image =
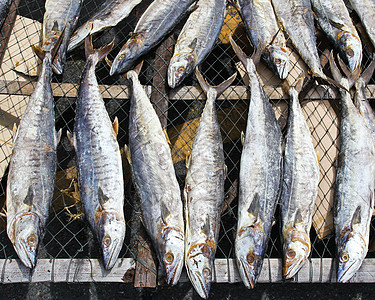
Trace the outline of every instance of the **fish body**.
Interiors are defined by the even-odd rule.
[[[287,0],[283,1],[279,0],[271,0],[277,17],[286,32],[289,36],[293,44],[302,58],[311,70],[314,76],[317,76],[327,80],[327,78],[323,72],[318,53],[316,43],[314,24],[314,20],[311,7],[310,0]]]
[[[232,76],[229,80],[223,82],[220,87],[214,88],[208,85],[197,69],[197,77],[201,85],[207,96],[207,99],[193,143],[191,153],[186,162],[187,170],[184,189],[185,207],[186,230],[185,235],[185,264],[189,278],[195,289],[202,298],[208,298],[212,277],[214,270],[214,261],[218,239],[221,211],[224,199],[224,184],[226,173],[226,168],[224,158],[223,144],[215,106],[215,101],[219,91],[225,90],[235,78]]]
[[[251,96],[246,129],[246,134],[243,140],[243,147],[241,157],[239,181],[239,188],[238,219],[235,246],[236,260],[241,278],[247,288],[253,288],[260,274],[265,253],[267,248],[272,226],[272,221],[278,200],[281,175],[281,165],[282,151],[281,147],[282,135],[271,104],[260,83],[253,60],[237,54],[244,63],[246,69],[250,79]]]
[[[124,202],[124,188],[121,156],[115,132],[105,107],[98,85],[95,73],[95,67],[98,62],[105,57],[112,48],[112,44],[97,50],[92,50],[91,40],[86,43],[87,62],[82,77],[78,93],[74,134],[71,139],[76,151],[80,197],[86,217],[102,249],[105,269],[111,269],[115,263],[122,247],[125,234],[125,222],[123,210]]]
[[[0,0],[0,28],[2,28],[5,20],[8,14],[12,0]]]
[[[22,263],[29,268],[33,268],[36,263],[36,254],[38,246],[43,236],[53,196],[56,166],[56,149],[59,137],[55,130],[55,123],[51,82],[52,53],[46,53],[40,75],[22,118],[13,143],[13,150],[9,168],[6,203],[7,207],[7,233]]]
[[[237,0],[236,3],[239,8],[242,20],[245,24],[248,34],[254,47],[260,47],[262,51],[262,56],[271,69],[275,71],[281,79],[285,79],[287,77],[289,70],[289,59],[286,48],[286,41],[283,33],[280,29],[272,5],[271,0]]]
[[[180,84],[185,77],[192,73],[196,66],[200,64],[210,52],[220,32],[224,21],[226,2],[225,0],[199,0],[197,3],[198,8],[192,12],[180,33],[174,49],[174,53],[170,61],[168,71],[168,83],[171,88],[173,88]]]
[[[334,214],[334,221],[338,259],[337,282],[345,282],[349,281],[361,265],[368,251],[368,246],[371,220],[374,204],[375,172],[375,148],[371,132],[367,126],[365,120],[353,103],[349,93],[340,88],[341,100],[340,143],[339,163],[337,170],[336,180]],[[334,63],[331,54],[330,60],[332,73],[336,81],[349,89],[349,84],[347,79],[342,77]]]
[[[52,66],[55,73],[62,74],[66,58],[66,52],[70,36],[77,22],[81,6],[83,0],[66,0],[62,1],[50,0],[46,0],[45,5],[45,12],[43,20],[42,41],[41,49],[47,52],[52,50],[55,46],[61,34],[65,36],[62,38],[60,47],[56,55]]]
[[[374,47],[375,47],[375,1],[373,0],[349,0],[351,5],[354,9],[359,17],[366,30],[367,33]]]
[[[349,67],[352,72],[361,64],[362,58],[362,46],[360,38],[356,29],[352,22],[348,11],[343,0],[329,1],[331,0],[311,0],[311,3],[319,24],[322,29],[338,50],[342,58]]]
[[[172,161],[170,149],[159,119],[145,91],[139,82],[138,74],[132,70],[127,73],[127,78],[131,80],[132,92],[129,119],[129,146],[132,170],[135,185],[140,195],[143,218],[143,222],[155,248],[159,261],[166,273],[166,281],[173,285],[177,284],[183,267],[184,249],[184,229],[183,210],[180,191]]]
[[[135,6],[139,4],[143,0],[106,0],[101,6],[94,15],[74,32],[70,38],[67,50],[68,52],[74,49],[79,46],[88,35],[92,35],[96,33],[100,32],[110,27],[116,26],[118,23],[129,15]]]
[[[281,198],[281,216],[284,258],[283,275],[286,279],[292,278],[297,273],[307,260],[311,250],[311,244],[309,235],[311,226],[314,207],[318,192],[318,186],[320,177],[319,164],[313,145],[310,132],[302,112],[298,97],[298,88],[290,87],[289,92],[291,101],[288,120],[288,127],[286,139]]]
[[[139,20],[134,31],[129,39],[122,48],[113,61],[110,71],[110,75],[123,73],[130,69],[136,60],[142,55],[148,52],[152,48],[178,23],[181,18],[188,10],[191,5],[195,0],[155,0],[148,7]]]

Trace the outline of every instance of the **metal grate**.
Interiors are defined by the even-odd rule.
[[[99,246],[84,217],[80,216],[81,208],[77,196],[77,183],[75,172],[75,153],[66,136],[66,131],[74,129],[75,97],[85,61],[83,45],[68,55],[63,75],[52,77],[55,105],[56,129],[62,128],[63,135],[57,151],[58,161],[55,195],[44,239],[38,254],[38,258],[100,258]],[[19,122],[37,78],[23,74],[33,75],[40,65],[31,50],[31,45],[38,43],[44,8],[44,0],[29,0],[20,2],[15,25],[1,67],[0,76],[0,204],[4,208],[7,176],[7,165],[10,159],[13,124]],[[182,190],[186,173],[185,156],[192,144],[194,136],[205,101],[194,76],[187,78],[181,87],[171,91],[162,81],[155,85],[156,75],[162,78],[169,61],[165,58],[172,55],[173,47],[166,47],[164,51],[152,51],[146,56],[140,79],[150,93],[157,93],[155,105],[164,98],[169,98],[167,110],[161,109],[161,115],[167,117],[167,130],[172,144],[171,150],[177,176]],[[313,85],[306,95],[303,108],[321,159],[321,170],[320,195],[316,204],[316,217],[322,219],[311,228],[312,258],[330,258],[335,256],[334,238],[329,234],[322,239],[317,235],[329,222],[322,213],[332,195],[337,154],[338,122],[339,102],[335,100],[336,93],[318,80],[322,86]],[[221,123],[228,174],[225,185],[226,196],[225,211],[223,208],[217,258],[234,258],[234,241],[237,219],[237,192],[241,150],[240,133],[246,129],[246,124],[249,94],[245,86],[246,78],[238,76],[234,84],[217,101],[218,116]],[[211,84],[217,85],[234,73],[244,69],[238,64],[227,38],[228,32],[233,32],[238,43],[247,53],[251,53],[242,26],[234,27],[240,16],[230,8],[220,37],[211,53],[199,68]],[[119,128],[118,141],[121,148],[127,143],[128,114],[130,105],[126,80],[120,76],[109,76],[109,67],[103,61],[97,66],[96,73],[110,118],[119,117]],[[125,213],[127,229],[124,245],[119,257],[136,257],[141,215],[129,174],[129,168],[125,168]],[[117,26],[95,36],[94,47],[99,47],[115,39],[115,46],[108,59],[112,60],[133,29],[139,17],[151,1],[145,0],[129,16]],[[262,64],[257,68],[285,133],[288,104],[281,91],[281,82]],[[266,258],[280,258],[282,254],[278,213],[277,209]],[[6,220],[0,217],[0,259],[17,258],[5,229]],[[82,8],[78,26],[87,20],[104,0],[85,0]],[[291,65],[290,80],[295,81],[303,70],[303,64],[299,58]],[[320,55],[330,45],[326,38],[318,31]],[[182,21],[168,37],[173,45],[182,26]],[[363,66],[369,64],[371,50],[364,50]],[[163,67],[155,69],[156,61]],[[373,49],[364,42],[364,48]],[[371,98],[373,89],[368,88]],[[374,227],[370,233],[374,236]],[[368,257],[374,256],[369,252]]]

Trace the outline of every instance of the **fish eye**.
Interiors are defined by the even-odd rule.
[[[208,277],[211,273],[210,269],[208,268],[204,268],[202,274],[203,272],[203,276],[205,277]]]
[[[34,247],[36,243],[37,238],[35,234],[31,234],[27,239],[27,242],[30,246]]]
[[[185,68],[182,66],[178,68],[178,72],[180,73],[184,72]]]
[[[251,253],[250,252],[247,256],[247,262],[250,264],[254,263],[255,259],[254,255]]]
[[[287,256],[289,259],[293,259],[296,255],[296,254],[294,250],[290,249],[289,251],[288,249]]]
[[[103,240],[104,245],[108,247],[111,243],[111,239],[110,236],[107,235]]]
[[[342,255],[340,259],[342,261],[340,262],[346,263],[349,259],[349,255],[346,253]]]
[[[354,55],[354,51],[353,50],[349,48],[350,49],[346,49],[348,50],[346,51],[348,56],[353,57]]]
[[[165,257],[165,258],[168,263],[172,263],[174,259],[174,257],[172,253],[170,252],[168,252]]]
[[[274,60],[276,64],[281,64],[281,59],[276,58],[275,60]]]

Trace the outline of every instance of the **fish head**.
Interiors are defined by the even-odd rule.
[[[160,243],[162,245],[159,260],[164,265],[165,273],[165,278],[167,283],[175,286],[178,282],[182,271],[183,266],[184,252],[184,236],[183,232],[180,228],[174,227],[168,227],[163,230],[163,233],[160,237],[161,240]]]
[[[125,72],[129,70],[138,58],[142,53],[142,49],[144,45],[144,41],[142,33],[134,33],[130,38],[124,45],[119,52],[115,58],[111,66],[110,73],[111,76],[116,74],[120,74]]]
[[[168,70],[168,83],[171,88],[174,88],[180,84],[184,78],[190,74],[191,74],[195,67],[196,63],[195,55],[192,53],[180,53],[175,55],[171,58]]]
[[[35,267],[37,250],[41,234],[40,219],[35,213],[26,213],[17,219],[14,224],[14,247],[17,253],[19,258],[26,267],[31,268]]]
[[[265,48],[264,52],[266,57],[266,59],[271,66],[278,75],[280,79],[285,79],[287,76],[289,72],[290,63],[289,62],[288,52],[287,51],[284,47],[269,45],[269,46]]]
[[[262,267],[263,259],[266,246],[265,241],[265,234],[262,226],[258,226],[261,225],[256,223],[251,226],[242,227],[237,233],[235,243],[236,259],[240,275],[244,283],[247,288],[254,288]]]
[[[364,239],[362,235],[358,232],[354,231],[345,231],[341,236],[338,243],[338,263],[337,282],[345,282],[349,281],[361,265],[363,260],[367,253],[367,244]]]
[[[308,256],[310,255],[311,245],[309,236],[304,232],[296,229],[292,229],[284,235],[284,257],[283,276],[287,279],[292,278],[301,268],[307,260]]]
[[[212,279],[213,265],[215,250],[212,243],[196,243],[191,246],[186,254],[185,258],[185,262],[188,275],[192,284],[197,292],[202,298],[207,299],[209,294]]]
[[[344,61],[349,67],[350,71],[353,72],[361,64],[362,58],[362,46],[361,42],[358,37],[348,32],[344,31],[339,33],[338,37],[338,41],[339,49],[341,56]]]
[[[125,222],[123,217],[116,212],[112,211],[103,211],[98,219],[97,218],[98,239],[102,250],[105,269],[109,270],[113,267],[117,260],[119,254],[122,248],[125,235]]]

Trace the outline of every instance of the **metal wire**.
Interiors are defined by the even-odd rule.
[[[74,172],[75,160],[74,151],[67,138],[66,132],[74,129],[75,95],[85,62],[83,45],[67,56],[67,62],[63,76],[54,75],[52,80],[55,99],[56,129],[62,128],[63,135],[57,151],[58,158],[56,188],[54,199],[42,247],[41,255],[51,258],[100,258],[99,246],[84,217],[80,216],[81,208],[77,196],[77,180]],[[37,41],[44,12],[44,0],[29,0],[20,2],[16,23],[0,71],[1,80],[6,83],[0,89],[0,119],[6,120],[0,123],[0,166],[9,163],[12,140],[12,131],[13,123],[18,123],[32,91],[29,83],[35,83],[35,77],[26,76],[20,72],[35,60],[31,55],[26,56],[26,48],[31,49],[31,45]],[[217,109],[222,128],[222,134],[228,174],[225,184],[226,196],[226,208],[222,213],[220,234],[217,252],[217,258],[234,258],[234,239],[236,230],[238,198],[236,194],[237,190],[241,151],[240,134],[246,127],[249,94],[245,86],[245,80],[240,75],[222,99],[217,101]],[[167,128],[172,145],[171,150],[179,183],[182,190],[186,173],[185,156],[192,144],[197,124],[205,102],[204,94],[200,93],[197,100],[197,82],[194,76],[187,78],[177,94],[165,87],[165,82],[154,87],[153,79],[156,74],[163,74],[153,67],[155,60],[162,61],[166,67],[169,62],[162,53],[157,55],[153,51],[146,56],[140,79],[142,83],[157,91],[165,97],[165,89],[169,94],[168,111],[163,113],[167,118]],[[318,125],[311,131],[321,158],[329,162],[323,169],[319,188],[323,196],[316,203],[316,214],[321,214],[323,204],[327,202],[334,188],[332,174],[337,163],[337,156],[332,156],[331,152],[338,152],[338,133],[333,136],[332,131],[338,131],[338,120],[335,112],[339,111],[339,105],[331,94],[324,94],[318,99],[310,93],[304,98],[315,105],[304,105],[307,123]],[[232,9],[226,19],[221,36],[210,54],[199,68],[211,84],[217,85],[242,68],[236,64],[237,60],[229,44],[225,40],[224,32],[234,32],[235,38],[241,47],[249,50],[241,25],[235,31],[231,24],[240,18]],[[126,90],[126,80],[120,76],[109,76],[109,67],[101,61],[96,70],[98,81],[102,88],[106,107],[112,121],[117,115],[119,122],[118,142],[121,148],[128,142],[127,130],[128,126],[129,98],[124,96]],[[124,210],[127,223],[127,230],[124,246],[119,257],[136,257],[141,213],[129,175],[129,170],[125,170],[126,185]],[[109,56],[112,60],[135,26],[137,20],[151,0],[147,0],[145,5],[137,6],[127,19],[114,28],[94,37],[94,47],[98,47],[110,42],[114,37],[116,46]],[[283,97],[276,75],[271,75],[267,78],[261,75],[265,88],[272,93],[271,101],[279,118],[280,125],[284,128],[287,120],[287,104]],[[335,243],[331,234],[321,240],[315,232],[322,228],[311,228],[312,258],[335,257]],[[280,258],[282,253],[279,225],[279,215],[277,210],[266,257],[271,258]],[[6,234],[6,221],[3,216],[0,220],[0,258],[16,258],[17,256]],[[104,0],[86,0],[83,5],[78,25],[86,21]],[[0,203],[4,208],[7,176],[8,169],[0,169]],[[317,35],[321,38],[318,46],[321,54],[329,44],[322,35]],[[363,65],[368,65],[371,59],[369,51],[364,51]],[[296,63],[291,66],[296,76],[302,72],[301,65]],[[176,41],[181,24],[170,35],[171,40]],[[315,86],[311,92],[318,92],[319,88]],[[7,119],[8,114],[14,118]],[[40,62],[35,67],[40,67]]]

